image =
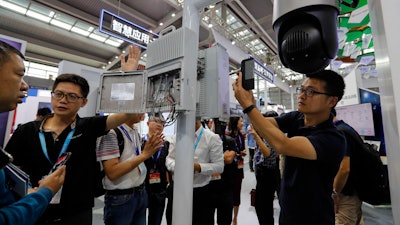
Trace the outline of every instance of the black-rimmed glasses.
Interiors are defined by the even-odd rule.
[[[52,93],[51,91],[51,96],[57,100],[60,100],[64,98],[65,97],[68,102],[75,102],[79,99],[84,99],[84,97],[80,96],[76,95],[78,94],[70,93],[64,93],[60,91],[53,91]]]
[[[296,90],[296,92],[299,96],[302,93],[304,93],[306,96],[311,97],[316,94],[321,94],[330,96],[334,96],[332,94],[321,92],[319,92],[309,88],[306,89],[301,87],[297,87]]]

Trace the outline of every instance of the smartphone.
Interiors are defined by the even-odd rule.
[[[254,67],[255,63],[253,58],[249,58],[249,59],[242,60],[241,65],[242,81],[242,85],[244,89],[249,90],[253,90],[254,88]]]
[[[66,163],[70,157],[72,153],[71,152],[67,152],[65,153],[64,153],[59,157],[57,161],[53,166],[49,173],[50,174],[54,172],[55,170],[61,166],[66,164]]]

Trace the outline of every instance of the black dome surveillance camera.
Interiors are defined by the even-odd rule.
[[[337,27],[337,20],[338,10],[336,0],[274,0],[274,12],[273,27],[277,35],[278,49],[280,59],[284,66],[300,73],[309,74],[317,72],[325,68],[336,56],[338,48]]]

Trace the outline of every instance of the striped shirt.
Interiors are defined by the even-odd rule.
[[[103,161],[115,158],[119,158],[119,161],[122,162],[127,161],[135,157],[140,154],[141,150],[141,146],[137,129],[130,127],[123,123],[122,127],[129,134],[128,138],[126,134],[121,128],[119,128],[124,138],[124,150],[120,156],[120,153],[118,143],[117,136],[114,130],[110,130],[109,133],[97,139],[97,146],[96,153],[98,161]],[[121,189],[125,189],[139,186],[144,182],[146,175],[146,167],[144,162],[137,167],[119,178],[112,181],[105,176],[103,180],[103,185],[106,190]]]

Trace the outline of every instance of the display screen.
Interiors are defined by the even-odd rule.
[[[374,122],[373,115],[372,107],[371,103],[364,103],[362,104],[350,105],[346,106],[336,107],[337,117],[338,119],[342,120],[347,123],[351,126],[362,136],[375,136]]]

